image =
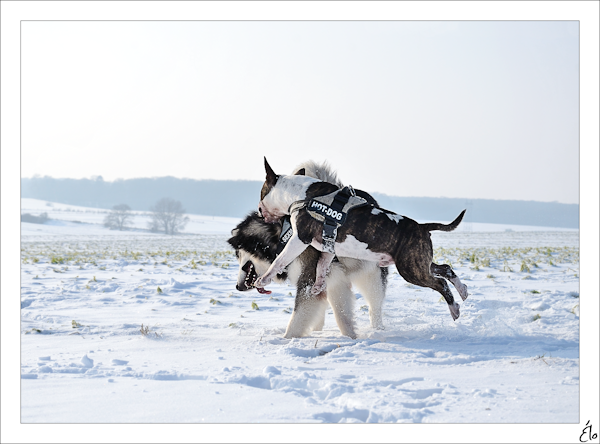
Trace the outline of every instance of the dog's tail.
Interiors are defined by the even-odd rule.
[[[449,232],[455,230],[461,222],[466,211],[465,208],[454,221],[449,224],[434,223],[430,223],[420,224],[422,227],[428,231],[432,231],[436,230]]]

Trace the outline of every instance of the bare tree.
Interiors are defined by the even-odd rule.
[[[177,201],[171,198],[163,198],[158,201],[150,210],[152,213],[150,217],[149,226],[152,231],[163,231],[167,234],[175,234],[179,231],[184,228],[190,217],[185,216],[185,212],[180,201]]]
[[[104,226],[111,229],[117,229],[121,231],[125,228],[126,225],[130,224],[133,216],[131,212],[131,208],[125,204],[118,204],[120,205],[115,205],[110,213],[108,213],[104,220]]]

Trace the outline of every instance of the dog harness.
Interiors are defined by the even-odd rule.
[[[282,229],[280,235],[276,252],[277,257],[285,247],[289,240],[293,236],[293,231],[290,220],[290,216],[287,215],[282,218],[283,223],[282,224]],[[336,255],[332,262],[339,262],[339,261]]]
[[[358,196],[350,185],[327,195],[315,197],[309,200],[303,200],[294,202],[289,208],[288,214],[305,207],[309,214],[315,219],[323,223],[322,243],[324,252],[335,253],[334,247],[337,236],[337,230],[339,226],[343,225],[346,220],[348,211],[368,204],[366,200]]]
[[[285,215],[282,219],[283,222],[276,253],[277,257],[279,255],[293,234],[293,230],[291,226],[290,220],[290,216]]]

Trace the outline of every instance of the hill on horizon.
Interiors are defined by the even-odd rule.
[[[243,217],[257,207],[262,181],[208,180],[180,179],[172,177],[127,179],[110,182],[101,179],[59,179],[47,177],[21,178],[21,197],[39,199],[74,205],[108,209],[118,204],[127,204],[135,211],[146,211],[161,198],[168,197],[181,201],[187,213],[214,216]],[[468,209],[464,222],[473,222],[570,228],[579,228],[579,205],[551,202],[433,197],[403,197],[371,192],[382,207],[419,221],[430,220],[451,221],[464,209]]]

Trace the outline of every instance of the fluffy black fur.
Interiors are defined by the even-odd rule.
[[[227,242],[236,250],[236,254],[239,249],[243,249],[266,261],[271,262],[275,261],[278,242],[282,227],[281,223],[271,224],[266,224],[256,211],[252,211],[246,217],[232,232],[232,236]]]

